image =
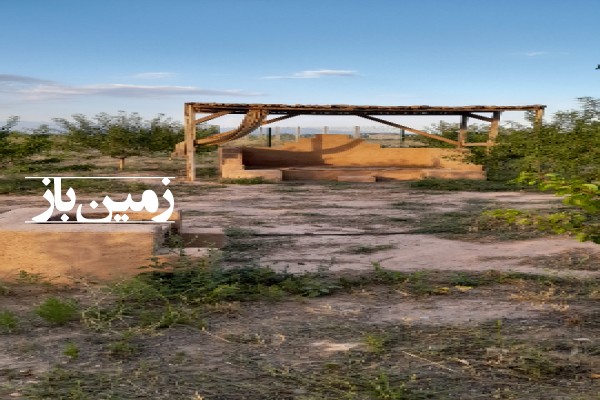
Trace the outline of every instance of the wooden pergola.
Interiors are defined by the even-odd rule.
[[[195,180],[195,146],[202,145],[219,145],[242,137],[249,134],[261,126],[302,115],[341,116],[356,116],[454,145],[458,148],[472,146],[489,146],[493,145],[498,134],[501,113],[507,111],[534,111],[536,124],[540,124],[546,105],[505,106],[462,106],[458,107],[417,105],[413,106],[364,106],[342,105],[306,105],[260,104],[202,103],[186,103],[184,111],[185,121],[185,141],[178,145],[178,149],[183,151],[187,160],[186,166],[187,178],[190,182]],[[386,120],[381,118],[387,116],[460,116],[460,124],[458,140],[454,140]],[[219,133],[200,139],[196,138],[196,125],[230,114],[241,114],[245,115],[239,127],[230,131]],[[490,128],[487,142],[473,143],[466,142],[468,119],[471,118],[490,123]],[[197,118],[197,114],[210,114],[203,117]]]

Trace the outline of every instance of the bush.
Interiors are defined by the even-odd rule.
[[[16,329],[18,322],[17,318],[13,312],[6,310],[2,310],[0,313],[0,333],[9,333]]]
[[[471,150],[470,161],[475,163],[484,165],[488,179],[504,181],[515,179],[522,172],[536,173],[540,176],[549,173],[556,173],[568,179],[580,179],[588,181],[596,179],[600,176],[600,116],[600,100],[586,97],[578,99],[581,105],[581,110],[563,111],[555,114],[551,123],[527,129],[522,127],[512,130],[504,130],[498,137],[497,144],[489,150],[482,148],[475,148]]]
[[[67,301],[54,297],[49,297],[41,304],[36,308],[35,313],[49,323],[57,325],[62,325],[74,319],[78,312],[77,306],[71,301]]]

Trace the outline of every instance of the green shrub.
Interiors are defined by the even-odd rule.
[[[589,97],[578,98],[581,106],[579,110],[560,111],[555,114],[551,122],[532,128],[503,129],[498,137],[497,144],[488,150],[483,148],[472,148],[469,161],[484,165],[489,180],[505,181],[516,178],[522,171],[543,175],[547,173],[556,173],[568,179],[581,179],[587,181],[598,179],[600,173],[600,100]]]
[[[49,323],[57,325],[63,325],[72,320],[78,315],[78,309],[74,302],[53,297],[49,297],[34,310],[36,314]]]
[[[16,329],[18,325],[18,321],[16,316],[13,312],[6,310],[0,310],[0,333],[10,333]]]
[[[75,359],[78,358],[80,351],[79,347],[75,344],[71,342],[69,342],[65,347],[63,354],[71,358],[71,359]]]

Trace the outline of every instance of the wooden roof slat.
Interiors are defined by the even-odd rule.
[[[544,105],[499,106],[493,105],[489,106],[481,105],[461,106],[457,107],[451,106],[437,106],[421,105],[397,106],[340,105],[305,105],[267,104],[203,103],[185,103],[192,106],[195,113],[217,113],[226,111],[233,114],[244,114],[251,110],[263,109],[270,114],[320,115],[355,115],[359,116],[366,115],[459,115],[467,113],[478,113],[512,111],[534,111],[546,109]]]

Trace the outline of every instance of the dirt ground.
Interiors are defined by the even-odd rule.
[[[192,323],[145,331],[122,328],[123,320],[97,330],[78,320],[61,326],[48,325],[30,310],[50,295],[77,299],[83,311],[112,300],[101,288],[84,282],[65,288],[31,282],[0,286],[0,310],[9,310],[20,318],[19,327],[0,334],[0,398],[65,399],[473,399],[600,399],[600,246],[566,237],[546,236],[535,232],[486,229],[475,222],[481,210],[498,208],[543,209],[560,207],[559,198],[534,192],[455,192],[412,189],[407,182],[379,182],[374,184],[289,182],[280,184],[234,185],[205,182],[179,185],[174,192],[177,207],[183,209],[186,227],[225,227],[231,241],[221,255],[226,268],[254,265],[295,273],[314,272],[341,278],[377,273],[380,278],[323,296],[219,303]],[[18,207],[45,205],[41,196],[0,196],[0,213]],[[77,346],[77,356],[66,351],[66,346]]]

